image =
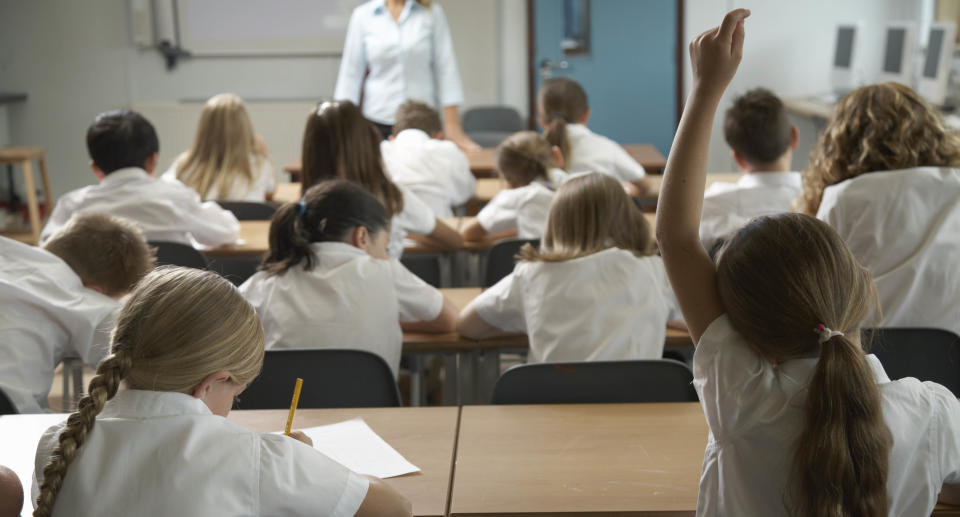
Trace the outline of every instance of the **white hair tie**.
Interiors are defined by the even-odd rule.
[[[832,330],[828,328],[823,324],[818,324],[814,330],[818,335],[818,341],[821,345],[833,337],[840,336],[845,336],[842,332]]]

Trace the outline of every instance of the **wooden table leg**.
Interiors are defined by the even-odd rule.
[[[51,187],[46,163],[45,156],[41,155],[38,161],[39,163],[39,170],[44,193],[45,207],[47,217],[52,212],[55,202]]]
[[[32,235],[35,243],[39,244],[40,233],[42,228],[39,214],[38,203],[33,175],[33,168],[31,162],[28,160],[21,163],[24,175],[24,187],[26,191],[26,195],[28,207],[28,211]]]

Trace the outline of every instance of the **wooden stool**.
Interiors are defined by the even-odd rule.
[[[48,211],[54,207],[54,200],[50,186],[46,165],[44,149],[39,147],[7,147],[0,149],[0,164],[20,164],[24,175],[24,185],[26,193],[32,240],[32,244],[38,244],[42,227],[39,211],[39,207],[33,174],[32,161],[38,161],[40,174],[43,187],[45,202]]]

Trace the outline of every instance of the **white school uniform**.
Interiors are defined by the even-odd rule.
[[[308,271],[300,264],[280,275],[269,276],[264,272],[258,272],[239,287],[241,294],[253,305],[264,327],[266,348],[351,348],[371,351],[383,357],[396,375],[402,349],[402,333],[399,322],[431,321],[439,317],[443,304],[443,294],[408,271],[399,261],[375,259],[359,248],[340,242],[311,243],[317,261],[312,270]]]
[[[727,315],[721,315],[709,326],[698,344],[693,361],[694,381],[710,430],[701,477],[697,513],[698,517],[727,515],[788,516],[784,501],[792,465],[792,445],[799,436],[805,424],[806,389],[817,365],[817,358],[794,359],[775,365],[761,358],[732,326]],[[876,357],[868,354],[867,361],[880,388],[883,418],[893,438],[887,483],[889,516],[918,516],[931,514],[943,483],[960,484],[960,404],[952,393],[943,386],[910,378],[890,381]]]
[[[796,172],[764,172],[744,174],[736,183],[718,182],[711,185],[705,192],[700,230],[700,237],[705,248],[711,249],[718,239],[726,239],[756,217],[790,211],[791,203],[802,193],[801,174]]]
[[[200,399],[181,393],[121,389],[105,406],[75,459],[68,469],[54,507],[54,516],[81,515],[132,515],[223,516],[353,516],[366,496],[370,482],[302,442],[279,434],[260,434],[212,413]],[[44,468],[56,446],[63,423],[49,428],[41,439],[37,450],[33,501],[38,495]]]
[[[43,242],[77,213],[102,213],[127,219],[136,223],[141,227],[147,239],[151,241],[171,241],[197,246],[214,247],[235,242],[239,234],[239,224],[233,214],[211,201],[202,202],[196,192],[176,180],[159,180],[138,167],[115,170],[98,183],[67,193],[59,199],[41,235]]]
[[[644,178],[646,173],[643,167],[628,153],[619,144],[608,138],[594,133],[583,124],[567,124],[566,129],[570,147],[569,163],[565,165],[565,170],[571,174],[593,172],[598,172],[610,175],[620,181],[633,182]]]
[[[883,319],[879,326],[944,328],[960,334],[960,247],[960,169],[924,167],[899,171],[875,172],[861,175],[825,189],[817,216],[834,227],[850,248],[857,260],[869,270],[877,286]]]
[[[402,185],[397,185],[402,194],[404,207],[402,211],[391,218],[391,233],[387,248],[388,256],[392,259],[399,259],[403,252],[404,240],[408,233],[423,235],[428,235],[434,231],[437,223],[437,218],[431,208],[409,189]]]
[[[274,193],[276,186],[276,174],[270,161],[264,157],[251,156],[250,163],[253,180],[252,185],[243,180],[234,181],[225,196],[219,196],[217,185],[213,186],[201,197],[205,200],[219,200],[264,202],[267,195]],[[178,180],[178,166],[185,156],[181,155],[161,177],[165,180]]]
[[[467,156],[451,141],[434,139],[420,129],[406,129],[397,134],[393,140],[386,140],[381,143],[381,151],[387,171],[395,183],[406,187],[430,207],[436,218],[446,218],[454,216],[451,207],[463,204],[475,195],[476,181],[470,169]]]
[[[513,229],[517,230],[518,238],[525,239],[537,239],[542,237],[545,231],[551,203],[555,193],[547,183],[540,181],[535,181],[523,187],[502,190],[477,214],[476,220],[486,232],[493,233]]]
[[[120,304],[111,298],[83,286],[82,281],[66,262],[46,250],[0,237],[0,355],[0,386],[21,413],[37,413],[49,408],[47,400],[54,376],[54,370],[64,357],[76,357],[92,367],[107,355],[114,318]]]
[[[678,312],[661,260],[658,256],[638,257],[628,251],[617,248],[610,248],[590,255],[561,262],[520,262],[513,272],[476,298],[473,307],[485,322],[505,332],[528,333],[530,343],[529,362],[589,361],[662,358],[666,324]]]

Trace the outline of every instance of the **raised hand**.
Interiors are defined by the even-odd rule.
[[[745,33],[744,28],[744,21],[750,14],[749,10],[740,8],[727,13],[720,25],[702,33],[691,41],[689,48],[693,73],[693,87],[722,93],[733,77],[741,60]]]

